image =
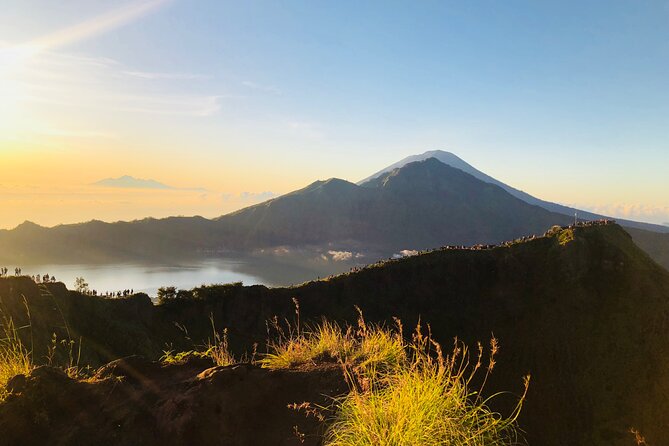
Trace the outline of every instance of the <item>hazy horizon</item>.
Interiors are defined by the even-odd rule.
[[[664,2],[562,2],[558,4],[472,2],[339,4],[332,5],[303,2],[238,4],[231,2],[163,0],[49,2],[34,0],[7,4],[0,20],[0,193],[3,205],[0,228],[11,228],[27,219],[46,226],[96,219],[110,221],[177,215],[217,216],[333,176],[355,182],[404,157],[434,149],[449,150],[488,175],[540,198],[616,217],[662,224],[669,221],[669,178],[664,170],[669,161],[669,6]],[[173,187],[166,190],[95,188],[91,183],[124,175],[153,180]]]

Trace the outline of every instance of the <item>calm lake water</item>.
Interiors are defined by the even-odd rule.
[[[132,289],[136,292],[144,292],[155,297],[158,288],[164,286],[174,286],[180,289],[188,289],[205,284],[241,282],[245,285],[262,284],[268,286],[283,286],[300,283],[316,278],[319,273],[307,268],[254,259],[246,260],[217,258],[193,261],[186,264],[174,265],[126,264],[96,265],[34,265],[22,267],[22,275],[50,274],[73,290],[76,277],[83,277],[91,288],[101,293]]]

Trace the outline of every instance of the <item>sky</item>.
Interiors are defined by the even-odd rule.
[[[422,2],[159,0],[2,0],[0,19],[0,228],[10,228],[27,219],[47,226],[96,219],[111,221],[174,215],[216,216],[331,176],[356,181],[409,155],[436,149],[449,150],[487,174],[538,197],[615,216],[659,223],[669,222],[669,1],[426,1]],[[174,187],[166,190],[126,189],[92,186],[97,181],[126,175],[159,181]]]

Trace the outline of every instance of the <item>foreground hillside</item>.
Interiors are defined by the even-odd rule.
[[[419,315],[430,327],[435,338],[446,345],[456,336],[469,345],[488,341],[493,333],[501,345],[498,365],[488,384],[490,392],[520,388],[520,377],[530,373],[533,379],[520,421],[531,445],[629,445],[631,426],[644,433],[649,444],[659,445],[669,436],[669,364],[665,339],[669,336],[669,274],[637,247],[627,233],[616,224],[562,229],[547,237],[486,249],[445,249],[365,268],[357,272],[289,288],[226,286],[201,288],[158,306],[152,306],[147,296],[136,296],[127,300],[103,300],[67,291],[62,285],[51,284],[40,287],[26,278],[0,280],[0,295],[6,308],[19,323],[25,323],[22,295],[31,311],[34,345],[46,345],[52,330],[63,336],[65,319],[72,338],[82,339],[82,357],[96,365],[129,354],[141,354],[157,360],[168,343],[177,351],[189,349],[210,336],[210,313],[217,327],[227,327],[234,351],[251,350],[253,343],[265,344],[267,320],[274,316],[294,318],[294,297],[299,301],[302,320],[317,320],[324,315],[336,320],[356,320],[355,304],[363,309],[368,320],[392,322],[392,316],[399,316],[407,326],[414,326]],[[509,410],[503,400],[496,403],[502,412]],[[187,328],[187,338],[177,326]]]

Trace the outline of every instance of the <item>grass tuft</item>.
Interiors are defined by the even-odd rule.
[[[209,339],[205,346],[194,350],[179,352],[175,352],[172,350],[167,350],[163,352],[163,356],[160,358],[161,362],[168,364],[182,364],[186,362],[191,358],[209,358],[218,366],[227,366],[237,364],[241,362],[253,362],[255,358],[255,345],[253,354],[250,359],[246,354],[238,359],[231,353],[229,346],[227,328],[224,329],[222,334],[218,332],[215,326],[213,315],[210,315],[210,322],[212,329],[213,339]]]
[[[6,385],[11,378],[17,375],[22,374],[26,375],[30,373],[33,368],[32,354],[24,345],[19,336],[17,327],[15,327],[13,320],[3,315],[0,325],[0,356],[0,402],[4,400],[8,395]]]
[[[525,398],[529,384],[529,376],[525,380],[524,392],[510,416],[506,417],[489,409],[487,404],[491,398],[483,400],[481,393],[488,375],[494,367],[494,355],[498,347],[496,341],[491,342],[490,357],[480,389],[472,390],[472,383],[476,374],[481,370],[483,350],[480,344],[477,362],[470,366],[468,350],[456,341],[452,354],[444,358],[440,345],[422,333],[419,324],[411,342],[403,345],[404,356],[381,371],[374,368],[358,368],[349,375],[350,393],[336,400],[333,408],[334,414],[325,435],[325,446],[398,446],[403,445],[426,446],[448,445],[455,446],[492,446],[515,445],[520,443],[516,421]]]
[[[529,384],[529,376],[524,381],[524,390],[511,414],[506,417],[490,409],[488,404],[496,395],[484,400],[482,393],[489,375],[495,367],[495,357],[499,348],[496,338],[491,340],[486,364],[484,364],[484,347],[479,343],[475,362],[470,363],[470,355],[465,345],[456,340],[451,355],[445,356],[440,345],[431,338],[429,327],[425,336],[419,322],[410,341],[404,341],[402,323],[398,319],[394,328],[367,324],[360,311],[357,327],[342,327],[336,323],[324,320],[319,325],[302,330],[297,324],[283,328],[274,319],[272,326],[279,332],[278,341],[268,343],[270,352],[259,361],[265,368],[282,369],[308,364],[316,365],[328,360],[335,360],[343,366],[350,389],[346,395],[335,399],[330,407],[315,408],[308,405],[307,410],[319,412],[319,418],[327,421],[324,446],[435,446],[439,445],[462,446],[501,446],[522,444],[517,426],[517,418],[524,402]]]
[[[343,328],[337,323],[325,320],[319,324],[303,330],[298,326],[293,328],[289,323],[287,329],[282,328],[275,318],[271,325],[278,334],[278,341],[268,341],[269,352],[259,361],[263,367],[271,369],[284,369],[309,364],[316,364],[326,362],[337,362],[347,365],[354,365],[359,368],[384,368],[398,365],[404,358],[405,354],[400,325],[395,329],[387,329],[379,325],[368,325],[360,312],[357,327],[347,326]]]

